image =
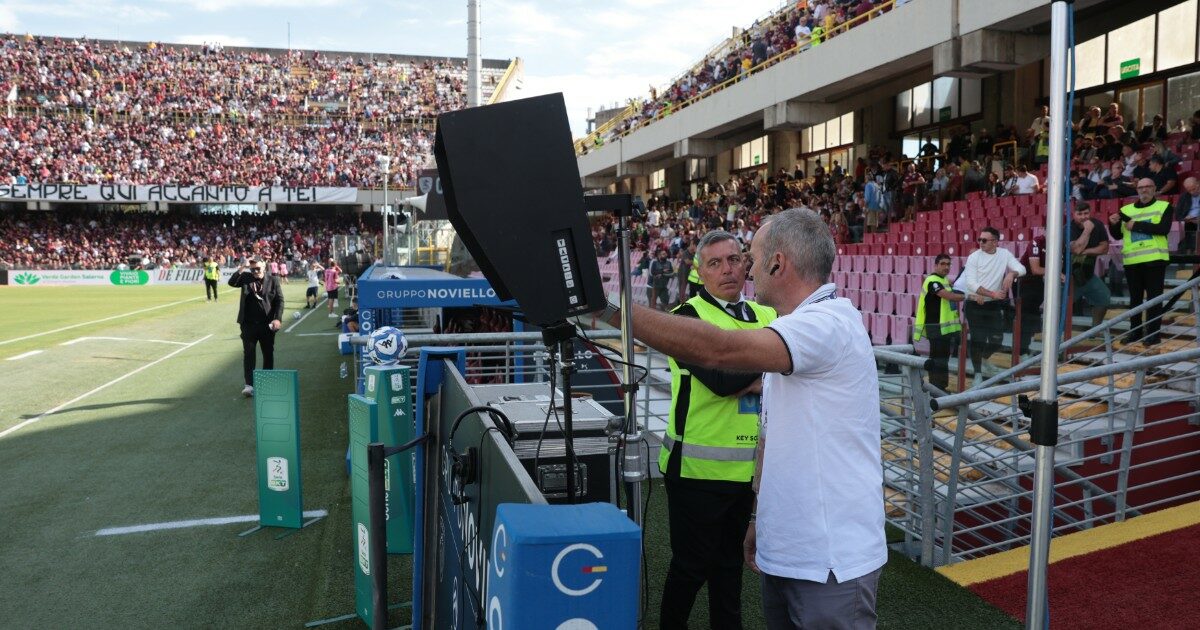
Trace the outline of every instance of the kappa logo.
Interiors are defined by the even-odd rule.
[[[581,588],[573,588],[564,583],[561,573],[563,560],[570,554],[577,551],[584,551],[589,553],[598,561],[602,561],[604,558],[602,553],[595,546],[585,543],[577,543],[568,546],[559,552],[552,563],[551,574],[553,583],[560,592],[573,597],[581,597],[589,594],[599,587],[603,579],[602,577],[595,577],[590,584]],[[595,563],[597,564],[584,564],[578,572],[583,575],[597,575],[607,572],[607,564]],[[568,581],[577,582],[579,578],[569,575]]]

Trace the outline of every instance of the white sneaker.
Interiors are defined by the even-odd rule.
[[[254,387],[250,385],[246,385],[242,391],[242,395],[246,397],[253,397],[254,393]]]
[[[335,318],[338,316],[334,313],[329,313],[328,316],[328,318]]]

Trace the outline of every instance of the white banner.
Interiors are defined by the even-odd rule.
[[[55,184],[12,184],[0,186],[0,201],[29,201],[103,203],[135,203],[158,202],[218,204],[227,203],[286,203],[293,204],[316,203],[357,203],[358,188],[324,187],[258,187],[236,186],[134,185],[109,184],[99,185]]]
[[[8,284],[12,286],[53,286],[76,285],[137,286],[156,284],[160,285],[199,284],[203,281],[203,269],[195,268],[176,268],[172,269],[138,270],[9,270],[7,274]],[[221,283],[226,282],[236,270],[231,268],[221,269]]]

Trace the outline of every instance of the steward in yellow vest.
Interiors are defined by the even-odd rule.
[[[1122,255],[1130,296],[1131,309],[1162,294],[1169,257],[1168,235],[1171,228],[1172,209],[1169,202],[1155,199],[1157,187],[1152,179],[1144,178],[1137,182],[1138,201],[1127,205],[1109,217],[1109,231],[1112,237],[1122,239]],[[1141,313],[1130,318],[1130,329],[1125,338],[1126,343],[1141,341],[1148,345],[1158,343],[1162,309],[1161,305],[1148,309],[1146,325],[1143,330]]]
[[[913,336],[914,343],[927,336],[930,344],[930,358],[926,368],[929,373],[929,383],[946,391],[948,384],[948,360],[953,348],[958,343],[958,335],[962,329],[957,311],[951,306],[951,302],[961,302],[966,298],[963,294],[954,292],[947,278],[950,268],[950,256],[940,253],[935,259],[934,272],[925,279],[919,297]]]
[[[759,374],[733,374],[678,364],[673,358],[669,358],[672,378],[672,403],[669,422],[659,460],[660,471],[666,473],[677,465],[679,475],[686,478],[749,482],[754,473],[754,452],[757,444],[758,424],[757,395],[735,396],[759,378]],[[724,306],[703,288],[700,293],[673,310],[675,314],[696,317],[724,329],[754,329],[764,327],[776,318],[774,309],[746,300]]]
[[[661,628],[686,628],[697,592],[707,582],[710,602],[708,628],[741,628],[742,541],[750,519],[754,498],[752,485],[759,428],[760,374],[727,372],[678,363],[672,357],[669,361],[672,379],[672,400],[669,421],[659,458],[668,498],[668,513],[672,556],[663,589],[660,622]],[[775,310],[741,298],[748,271],[747,260],[733,234],[719,229],[705,234],[697,248],[693,270],[702,286],[698,294],[677,307],[673,313],[701,319],[726,330],[762,328],[776,318]]]
[[[215,301],[219,298],[217,290],[220,273],[218,264],[210,258],[203,258],[204,280],[206,291],[206,300]]]

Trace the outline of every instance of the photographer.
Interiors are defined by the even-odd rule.
[[[670,280],[675,272],[673,265],[669,259],[667,250],[659,249],[655,260],[650,263],[649,270],[650,278],[648,284],[650,297],[648,305],[652,308],[660,308],[665,311],[670,305]]]
[[[228,285],[242,289],[237,320],[243,345],[244,388],[241,393],[248,398],[254,395],[253,377],[256,361],[255,346],[261,345],[264,369],[274,369],[273,355],[275,335],[281,326],[281,319],[284,308],[284,298],[276,278],[266,273],[264,262],[259,258],[250,256],[229,279]]]

